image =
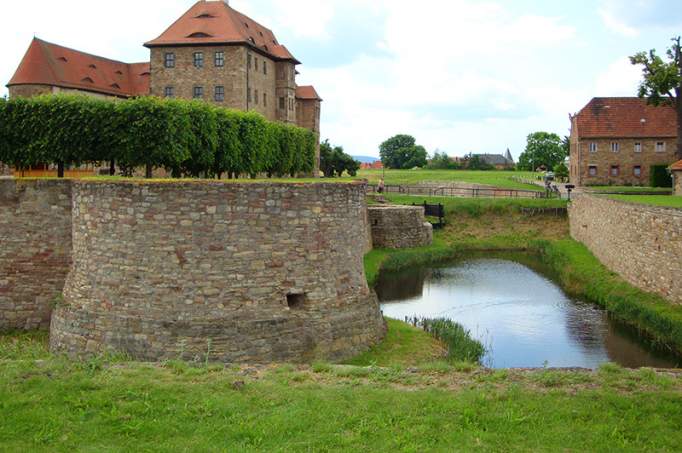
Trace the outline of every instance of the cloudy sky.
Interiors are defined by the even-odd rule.
[[[440,148],[453,156],[473,152],[500,153],[509,147],[517,157],[524,148],[526,134],[540,129],[568,135],[568,112],[576,112],[594,96],[634,95],[641,72],[630,65],[626,57],[640,50],[665,49],[673,35],[682,33],[682,8],[679,0],[340,0],[231,0],[231,5],[272,29],[302,63],[298,84],[314,84],[323,98],[322,135],[355,155],[378,155],[378,144],[396,133],[410,133],[431,152]],[[159,34],[193,4],[194,0],[159,0],[100,2],[89,0],[33,0],[29,9],[22,1],[3,4],[3,25],[0,29],[0,80],[5,84],[10,79],[34,34],[42,39],[125,62],[148,61],[148,51],[141,44]],[[0,96],[7,94],[2,86]]]

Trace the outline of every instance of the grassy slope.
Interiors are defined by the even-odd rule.
[[[682,196],[654,195],[609,195],[609,198],[634,203],[658,206],[678,208],[682,208]]]
[[[489,185],[502,188],[533,190],[543,190],[539,187],[534,185],[525,184],[514,181],[510,178],[515,177],[532,179],[533,172],[497,171],[440,170],[385,170],[361,170],[357,176],[368,179],[371,183],[377,183],[384,174],[386,184],[417,184],[424,181],[461,182],[476,184]]]
[[[682,376],[648,370],[627,371],[609,365],[596,372],[518,371],[487,371],[463,372],[441,366],[419,369],[347,367],[326,365],[235,368],[192,366],[173,362],[157,365],[101,360],[78,363],[47,355],[45,336],[0,336],[0,450],[9,452],[132,451],[180,452],[185,451],[284,451],[443,451],[479,449],[485,451],[655,451],[675,451],[682,442],[682,410]]]

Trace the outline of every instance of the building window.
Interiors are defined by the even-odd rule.
[[[593,143],[595,142],[589,144],[589,151],[593,153],[596,153],[598,149],[597,143]]]
[[[252,56],[253,55],[249,54],[247,56],[247,65],[248,69],[251,69],[252,61]]]
[[[665,152],[666,148],[666,146],[665,142],[657,142],[656,145],[656,152]]]
[[[257,72],[258,70],[258,61],[257,57],[254,57],[254,68]]]
[[[170,52],[164,54],[164,67],[167,68],[174,68],[175,66],[175,54]]]
[[[267,93],[263,93],[263,106],[266,107],[267,107]]]
[[[612,142],[611,145],[611,151],[614,152],[619,152],[620,150],[620,144],[616,142]]]
[[[164,88],[164,97],[169,98],[173,98],[174,96],[174,87],[170,86],[168,86]]]
[[[193,98],[196,99],[202,99],[204,95],[204,91],[202,86],[195,86],[193,89]]]
[[[637,153],[641,153],[642,151],[642,144],[639,142],[638,142],[634,144],[634,152]]]
[[[216,102],[223,102],[225,99],[225,91],[224,86],[215,86],[214,98]]]
[[[285,108],[285,99],[284,97],[280,97],[279,100],[279,108],[280,110],[284,110]]]
[[[263,63],[263,74],[266,75],[267,75],[267,63],[265,60]]]
[[[289,98],[289,110],[292,111],[294,110],[294,100],[293,98]]]
[[[595,166],[589,166],[588,172],[589,176],[597,176],[597,167]]]
[[[258,105],[259,101],[259,95],[258,90],[255,90],[254,92],[254,96],[255,104]]]
[[[619,166],[615,165],[613,165],[611,166],[610,175],[615,177],[619,176]]]
[[[194,66],[197,68],[203,68],[204,64],[204,57],[203,52],[195,52],[193,55]]]
[[[638,178],[641,177],[641,166],[634,166],[633,169],[633,175]]]
[[[247,100],[249,103],[252,102],[252,93],[251,88],[247,88]]]
[[[216,52],[214,62],[215,60],[215,66],[218,67],[224,67],[225,59],[224,52],[220,51],[222,52]]]

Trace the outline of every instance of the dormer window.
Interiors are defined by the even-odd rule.
[[[58,60],[63,62],[67,62],[68,61],[67,58],[66,58],[62,56],[63,57],[58,57]]]
[[[115,84],[110,85],[110,87],[116,89],[120,89],[120,87],[117,83],[113,83]]]
[[[249,37],[249,41],[253,44],[255,44],[255,39],[253,37]]]
[[[248,23],[244,22],[244,26],[247,28],[249,28],[249,27]]]
[[[90,77],[86,77],[82,79],[81,82],[86,83],[94,83],[94,82]]]
[[[114,72],[116,73],[115,74],[119,75],[123,75],[123,72],[119,70],[118,70]]]
[[[208,19],[216,17],[207,12],[203,12],[197,16],[195,16],[195,18],[202,19]]]
[[[95,64],[91,64],[87,66],[92,69],[97,69],[97,66]]]
[[[207,38],[212,37],[212,36],[206,33],[200,32],[196,32],[186,36],[189,38]]]

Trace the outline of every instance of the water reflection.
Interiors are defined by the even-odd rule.
[[[553,281],[541,273],[541,264],[527,255],[516,255],[494,258],[472,257],[449,266],[427,269],[415,269],[393,273],[383,273],[378,281],[377,290],[386,316],[401,319],[407,316],[446,317],[461,323],[490,348],[486,363],[496,368],[517,367],[581,367],[594,368],[605,362],[612,361],[628,367],[652,366],[657,367],[673,367],[679,364],[677,359],[661,351],[655,350],[634,332],[608,317],[606,313],[593,305],[570,299]]]

